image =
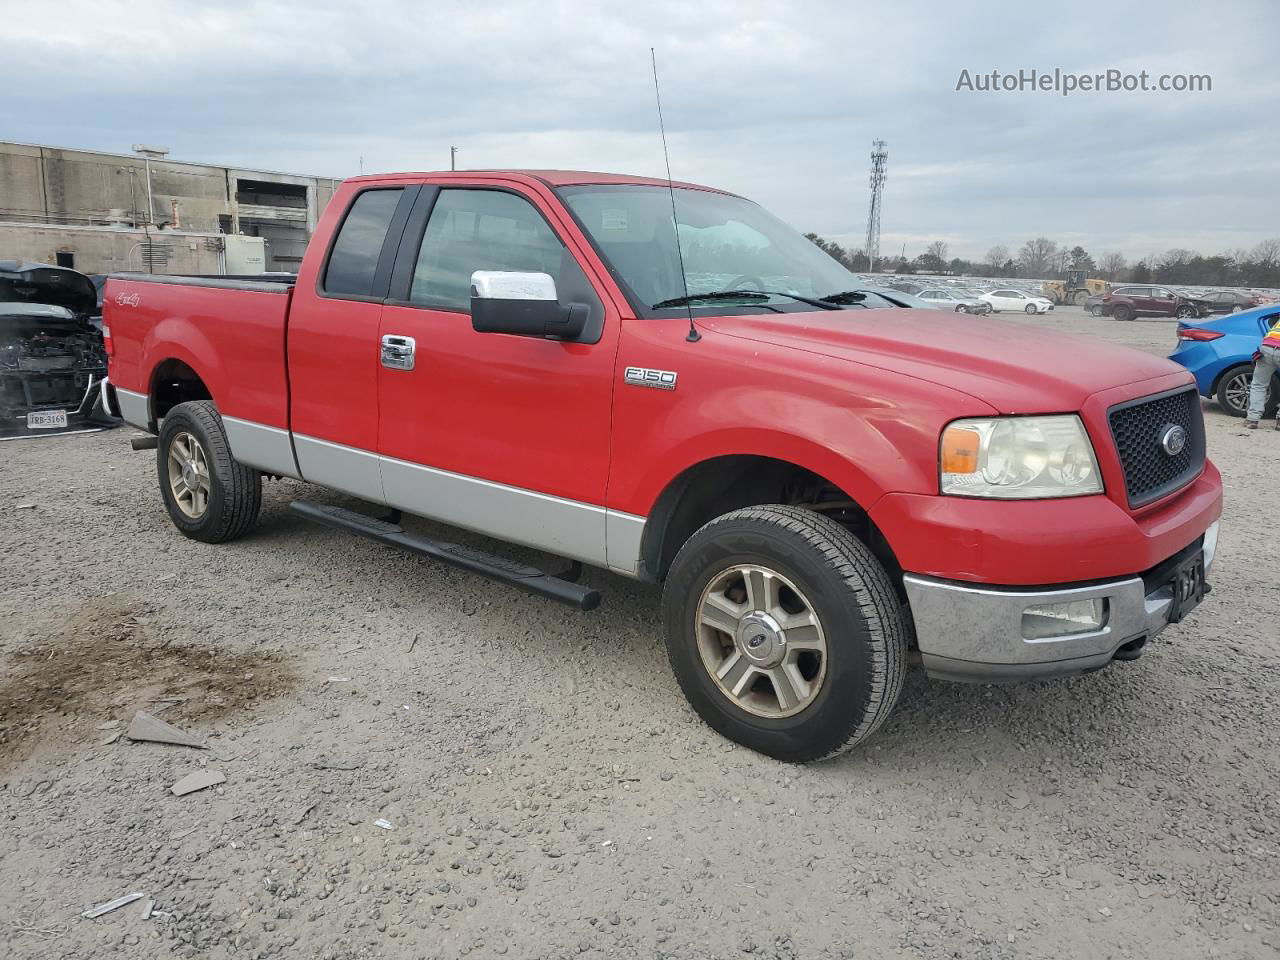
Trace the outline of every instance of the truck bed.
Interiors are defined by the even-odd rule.
[[[128,274],[111,275],[104,291],[104,325],[110,332],[112,348],[111,381],[119,396],[121,411],[131,423],[146,428],[162,413],[154,397],[161,393],[166,376],[187,367],[199,372],[223,418],[237,418],[288,430],[288,387],[285,354],[286,326],[295,278],[289,275],[247,277]],[[143,403],[146,411],[144,423],[138,423]]]

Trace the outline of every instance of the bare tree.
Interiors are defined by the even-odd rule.
[[[1008,247],[1001,245],[994,245],[986,253],[984,257],[984,262],[991,272],[993,274],[999,273],[1009,260],[1010,256]]]
[[[930,243],[926,249],[926,254],[936,258],[939,261],[945,262],[947,260],[948,244],[944,241],[939,240]]]
[[[1127,262],[1124,256],[1117,252],[1110,252],[1103,255],[1100,262],[1100,269],[1105,278],[1109,280],[1117,280],[1127,266]]]
[[[1280,263],[1280,238],[1274,238],[1260,242],[1250,253],[1250,258],[1263,269],[1269,271],[1275,269]]]
[[[1057,266],[1058,245],[1053,241],[1042,236],[1025,242],[1018,255],[1017,261],[1026,276],[1034,278],[1042,278],[1053,268]]]

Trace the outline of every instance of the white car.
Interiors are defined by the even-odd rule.
[[[1008,311],[1020,311],[1029,314],[1046,314],[1054,309],[1052,301],[1042,296],[1031,295],[1011,288],[1002,288],[984,294],[981,298],[990,304],[993,312]]]

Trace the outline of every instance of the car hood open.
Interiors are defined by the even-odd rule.
[[[67,308],[78,317],[87,317],[94,311],[96,303],[96,290],[88,277],[72,269],[36,263],[12,260],[0,260],[0,302],[9,303],[58,306]]]
[[[722,334],[802,350],[891,371],[942,385],[982,400],[1003,413],[1063,413],[1078,411],[1087,397],[1102,390],[1186,371],[1166,359],[1089,338],[1049,331],[1014,322],[966,314],[903,310],[849,310],[827,312],[699,318],[698,325]]]

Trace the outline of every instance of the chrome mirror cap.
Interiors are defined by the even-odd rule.
[[[549,274],[537,272],[490,271],[475,271],[471,278],[471,297],[481,299],[535,301],[556,301],[558,297],[554,280]]]

